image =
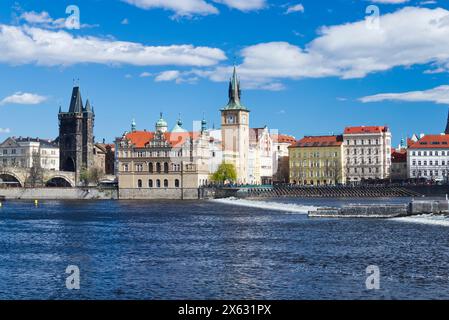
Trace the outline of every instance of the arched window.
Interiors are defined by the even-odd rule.
[[[160,188],[161,186],[161,180],[158,179],[156,182],[157,188]]]
[[[150,179],[148,182],[148,186],[149,188],[153,188],[153,180]]]
[[[161,164],[159,163],[157,163],[156,166],[157,173],[161,173]]]
[[[152,173],[154,172],[154,168],[153,163],[149,163],[149,172]]]
[[[175,187],[178,188],[180,187],[180,182],[177,178],[175,181]]]
[[[142,188],[143,184],[142,185],[142,180],[139,179],[138,182],[138,188]]]
[[[169,171],[169,165],[166,161],[164,164],[164,173],[168,173]]]
[[[168,180],[166,178],[164,181],[164,187],[167,188],[168,188],[169,184]]]

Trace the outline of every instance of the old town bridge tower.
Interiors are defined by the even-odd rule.
[[[75,172],[78,185],[80,174],[83,168],[88,169],[94,165],[94,157],[93,153],[94,147],[94,137],[93,132],[95,115],[93,110],[88,99],[84,106],[83,103],[79,86],[75,86],[72,93],[70,105],[68,112],[63,112],[59,109],[59,135],[60,157],[60,170],[63,171]]]

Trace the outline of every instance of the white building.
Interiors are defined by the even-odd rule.
[[[431,181],[447,181],[449,170],[449,135],[442,134],[440,135],[426,135],[422,137],[417,141],[409,146],[407,153],[408,177],[411,179],[423,179]]]
[[[273,180],[274,168],[275,165],[274,160],[274,155],[273,142],[268,128],[266,126],[263,128],[254,128],[250,129],[250,138],[248,172],[248,183],[253,184],[271,184]]]
[[[223,161],[222,139],[222,134],[221,130],[217,130],[213,129],[215,130],[209,130],[210,139],[209,142],[210,157],[209,168],[209,172],[212,174],[216,172]]]
[[[42,168],[49,170],[59,170],[59,145],[53,141],[44,139],[34,138],[10,137],[0,144],[0,166],[7,167],[12,167],[31,168],[33,165],[33,161],[39,160]]]
[[[363,180],[380,179],[386,179],[390,177],[391,167],[391,133],[388,127],[384,126],[361,126],[357,127],[347,127],[343,135],[344,143],[344,164],[346,171],[347,182],[359,182]]]
[[[279,134],[272,134],[273,145],[274,155],[273,165],[274,169],[274,182],[283,183],[288,183],[290,175],[289,154],[289,147],[296,143],[296,138],[292,136]]]

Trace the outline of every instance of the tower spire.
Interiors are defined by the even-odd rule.
[[[238,78],[237,69],[236,65],[234,65],[233,72],[233,74],[230,80],[229,87],[229,100],[228,105],[224,108],[227,109],[239,109],[246,110],[246,109],[241,103],[241,93],[240,82]]]

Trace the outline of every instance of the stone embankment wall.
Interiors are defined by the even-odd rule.
[[[117,190],[113,189],[85,188],[6,188],[4,189],[0,189],[0,198],[4,197],[7,200],[100,200],[117,199],[118,195]]]
[[[202,199],[205,197],[203,189],[198,189],[194,188],[190,189],[186,188],[182,189],[178,188],[164,188],[142,189],[131,189],[119,188],[119,199],[122,200],[193,200]]]

